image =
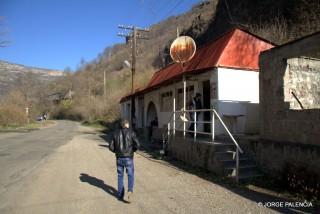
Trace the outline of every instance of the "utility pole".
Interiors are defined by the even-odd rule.
[[[103,73],[103,92],[105,103],[107,99],[107,95],[106,80],[106,76],[107,70],[104,70]],[[107,61],[109,64],[111,57],[112,49],[109,49],[108,53],[108,57]]]
[[[131,70],[132,73],[131,78],[131,95],[132,93],[131,100],[131,123],[133,128],[134,128],[135,110],[135,105],[133,93],[134,93],[134,77],[136,69],[136,65],[137,45],[137,40],[140,39],[149,39],[140,35],[140,32],[149,32],[149,29],[137,27],[135,26],[129,26],[119,25],[118,27],[121,29],[128,30],[132,31],[128,34],[118,33],[118,36],[125,37],[127,42],[131,40],[132,42],[132,48],[131,46],[132,51]]]
[[[106,70],[104,70],[104,80],[103,78],[104,84],[104,98],[106,101]]]

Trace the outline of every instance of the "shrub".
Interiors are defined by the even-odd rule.
[[[290,34],[287,22],[284,17],[277,17],[269,22],[269,24],[250,25],[249,27],[250,31],[251,31],[264,38],[270,41],[277,41],[278,44],[282,44],[292,39],[292,35],[290,35]]]
[[[320,178],[318,175],[311,171],[307,168],[307,164],[299,163],[293,163],[289,162],[291,163],[286,163],[282,175],[282,179],[283,184],[286,188],[287,189],[297,193],[304,194],[309,199],[316,198],[320,199],[320,184],[319,182]]]
[[[13,104],[9,104],[7,105],[1,105],[0,108],[0,126],[18,126],[25,125],[27,122],[28,121],[26,115],[25,109]]]

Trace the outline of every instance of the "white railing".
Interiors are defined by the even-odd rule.
[[[228,134],[236,148],[236,182],[239,183],[239,156],[243,151],[229,130],[215,109],[201,109],[197,110],[183,110],[173,111],[170,117],[169,121],[165,130],[163,133],[163,151],[165,150],[166,144],[169,144],[169,141],[172,134],[175,135],[176,131],[182,131],[185,138],[187,132],[193,134],[194,141],[198,140],[197,139],[197,134],[207,135],[211,136],[212,143],[215,138],[215,117],[217,117],[219,122],[220,122]],[[211,117],[210,121],[200,121],[197,114],[202,112],[210,112]],[[211,128],[210,132],[202,131],[198,131],[197,128],[198,124],[210,124]],[[183,125],[183,129],[177,129],[176,123],[177,123],[176,118],[177,114],[181,114],[179,115]],[[193,130],[186,129],[186,126],[189,122],[189,124],[194,123]],[[189,113],[189,115],[193,114],[193,120],[186,118],[186,113]],[[172,127],[171,125],[172,122]]]

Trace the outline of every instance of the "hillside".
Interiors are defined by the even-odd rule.
[[[178,27],[182,35],[188,35],[194,38],[198,46],[222,34],[233,26],[241,26],[246,28],[253,33],[258,35],[276,44],[282,44],[289,41],[311,33],[320,30],[320,0],[281,0],[277,1],[267,0],[247,0],[243,1],[233,0],[211,0],[200,3],[187,12],[178,16],[173,16],[161,22],[150,27],[150,32],[146,35],[151,39],[139,41],[138,48],[138,54],[137,71],[150,73],[145,75],[147,80],[152,72],[164,66],[170,62],[169,51],[169,46],[175,37]],[[131,56],[130,43],[128,44],[117,44],[112,47],[108,47],[92,62],[90,62],[78,71],[93,70],[99,73],[103,71],[112,72],[124,73],[128,71],[123,65],[123,60],[130,60]],[[144,82],[138,82],[136,86],[143,86]]]
[[[240,25],[246,28],[253,33],[258,35],[279,45],[295,39],[312,33],[320,30],[320,0],[280,0],[276,1],[270,0],[245,0],[241,1],[235,0],[220,0],[217,5],[216,10],[216,15],[211,19],[206,31],[201,36],[194,30],[200,27],[201,29],[201,24],[197,23],[185,32],[187,34],[196,37],[199,43],[205,42],[221,34],[231,27],[234,26]]]
[[[149,80],[154,72],[167,65],[171,60],[169,54],[169,47],[171,43],[177,36],[177,27],[181,35],[188,35],[194,38],[198,47],[202,45],[206,42],[215,38],[234,26],[240,26],[276,44],[282,44],[289,41],[320,30],[320,0],[280,0],[276,1],[270,0],[246,0],[242,1],[234,0],[211,0],[207,1],[203,1],[195,6],[189,11],[178,16],[173,16],[150,27],[150,32],[145,35],[150,39],[138,41],[138,49],[137,70],[134,80],[134,84],[135,88],[143,87]],[[72,78],[72,88],[75,93],[75,100],[66,113],[76,114],[80,118],[86,119],[109,118],[113,118],[117,117],[119,99],[125,94],[129,93],[131,88],[131,71],[122,63],[126,60],[130,61],[131,57],[131,43],[126,44],[124,43],[108,47],[91,62],[82,62],[82,66],[75,73]],[[106,73],[106,85],[103,84],[104,72]]]
[[[19,80],[28,74],[33,74],[34,77],[39,81],[49,81],[57,78],[63,76],[63,72],[59,71],[46,69],[27,66],[25,66],[18,64],[11,63],[4,61],[0,61],[0,96],[1,96],[7,93],[10,89],[14,88],[18,83],[19,85]]]

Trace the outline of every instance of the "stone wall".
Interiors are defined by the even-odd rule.
[[[299,58],[293,58],[287,59],[287,67],[284,78],[284,101],[290,104],[289,108],[294,110],[309,109],[320,109],[320,60],[309,58],[301,57]]]
[[[260,70],[260,116],[261,120],[260,125],[260,141],[251,143],[245,150],[249,150],[255,154],[256,160],[262,170],[284,184],[290,183],[298,188],[294,191],[301,191],[319,189],[320,169],[319,165],[320,157],[320,61],[312,58],[319,56],[320,50],[320,32],[282,46],[271,49],[262,53],[259,60]]]
[[[320,176],[320,146],[311,145],[296,143],[261,140],[259,141],[253,141],[241,142],[241,147],[246,153],[250,153],[258,165],[261,171],[273,178],[278,184],[280,186],[289,190],[302,193],[305,195],[310,195],[313,197],[320,197],[320,182],[319,184]]]
[[[304,165],[307,170],[316,172],[320,177],[320,146],[309,145],[296,143],[284,142],[280,142],[264,140],[246,140],[246,142],[244,141],[239,142],[242,148],[245,152],[250,154],[256,161],[259,165],[262,171],[268,172],[276,176],[281,174],[283,169],[287,163]]]
[[[319,60],[311,59],[313,55],[320,52],[320,33],[318,33],[292,43],[263,52],[260,57],[260,117],[261,121],[260,126],[260,134],[262,139],[280,142],[287,142],[320,145],[320,117],[319,100],[319,81],[320,65]],[[295,92],[302,105],[307,108],[301,109],[300,105],[293,96],[291,92]],[[308,59],[302,56],[308,56]]]
[[[176,136],[175,140],[171,140],[169,146],[168,150],[170,156],[189,164],[192,166],[199,167],[206,170],[210,171],[222,176],[224,172],[223,171],[223,167],[220,162],[216,160],[215,153],[216,147],[212,143],[197,141],[195,142],[193,139]]]

